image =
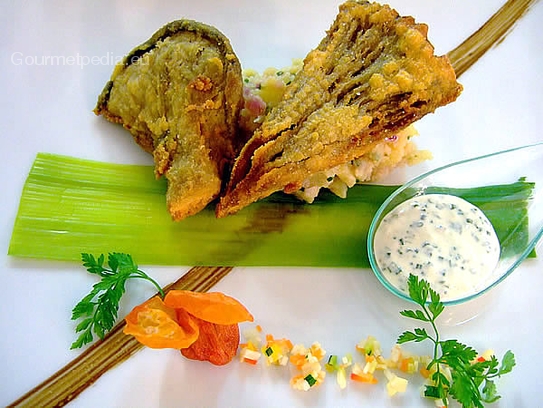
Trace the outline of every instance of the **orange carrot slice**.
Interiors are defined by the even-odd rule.
[[[209,292],[205,293],[182,290],[172,290],[167,293],[164,301],[165,305],[171,308],[178,309],[183,309],[193,316],[208,322],[224,325],[230,325],[245,321],[253,321],[253,317],[243,305],[235,299],[220,292]]]
[[[379,381],[372,375],[373,374],[360,372],[361,373],[351,373],[350,377],[351,379],[352,380],[364,383],[376,384]]]
[[[256,360],[247,358],[243,358],[243,362],[251,365],[255,365],[259,362]]]
[[[291,356],[290,354],[289,360],[291,363],[292,364],[298,368],[301,368],[303,366],[306,361],[306,357],[305,355],[297,354],[292,354]]]
[[[183,315],[181,321],[179,321],[179,312],[166,306],[163,302],[160,297],[156,296],[136,307],[125,317],[126,325],[124,331],[125,334],[132,335],[141,343],[151,348],[169,348],[180,349],[188,347],[197,340],[199,334],[199,330],[197,325],[193,318],[187,314]]]

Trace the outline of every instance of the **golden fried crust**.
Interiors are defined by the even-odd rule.
[[[151,37],[148,41],[132,50],[116,68],[98,100],[95,113],[124,126],[143,149],[154,155],[156,177],[164,176],[168,179],[167,206],[174,220],[180,220],[201,210],[218,196],[223,185],[223,177],[229,170],[244,141],[238,139],[237,127],[239,111],[243,102],[241,66],[226,37],[215,28],[189,20],[179,20],[166,25]]]
[[[268,114],[263,123],[244,147],[235,162],[229,183],[216,209],[217,216],[222,217],[236,212],[247,205],[280,190],[296,191],[310,174],[332,168],[361,156],[386,137],[390,136],[439,107],[454,101],[462,89],[446,56],[435,57],[433,47],[427,39],[427,26],[415,23],[413,17],[401,17],[390,7],[368,2],[348,1],[341,5],[337,18],[318,47],[310,52],[305,59],[303,69],[288,88],[281,103]]]

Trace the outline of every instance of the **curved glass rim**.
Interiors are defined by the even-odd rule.
[[[416,177],[404,184],[392,193],[381,205],[378,209],[373,218],[368,231],[367,240],[367,247],[368,257],[371,268],[378,279],[387,289],[402,299],[413,302],[409,295],[399,290],[390,283],[383,275],[374,257],[373,244],[373,237],[378,226],[378,222],[385,210],[394,199],[403,192],[431,175],[454,166],[508,153],[538,146],[543,146],[543,142],[536,143],[522,146],[496,152],[475,157],[454,162],[437,168],[424,173]],[[497,279],[483,289],[477,292],[467,296],[447,301],[441,301],[445,306],[461,304],[480,296],[496,286],[512,273],[528,256],[534,249],[543,235],[543,228],[541,228],[530,241],[525,249],[514,263]]]

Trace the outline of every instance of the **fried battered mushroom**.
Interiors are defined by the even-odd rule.
[[[198,212],[220,194],[224,174],[229,171],[243,141],[237,139],[237,127],[239,111],[243,102],[241,66],[227,38],[214,27],[189,20],[179,20],[168,24],[158,31],[147,41],[130,52],[115,69],[98,100],[95,113],[124,126],[143,149],[154,155],[156,177],[164,175],[168,181],[166,201],[169,212],[174,220],[180,220]]]
[[[371,150],[377,143],[401,130],[437,108],[455,100],[462,89],[446,56],[435,57],[433,47],[427,39],[427,25],[415,23],[413,17],[402,17],[390,7],[363,1],[347,1],[340,6],[338,16],[317,48],[311,51],[305,59],[303,68],[288,88],[282,101],[269,112],[262,125],[245,145],[235,163],[228,186],[216,209],[217,216],[222,217],[236,212],[246,206],[277,191],[294,192],[302,186],[303,181],[316,172],[329,169],[357,158]]]

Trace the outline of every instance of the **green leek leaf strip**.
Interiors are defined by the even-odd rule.
[[[113,164],[86,160],[51,154],[39,153],[24,186],[8,252],[11,256],[79,261],[81,251],[92,253],[124,252],[132,254],[142,264],[177,265],[279,266],[368,267],[366,236],[372,219],[379,206],[398,186],[358,185],[349,190],[348,199],[341,199],[326,191],[310,206],[284,194],[276,194],[224,219],[216,219],[212,207],[178,223],[172,221],[165,207],[166,181],[155,179],[152,166]],[[526,181],[510,185],[467,189],[458,193],[476,201],[491,219],[500,237],[506,237],[512,223],[518,222],[516,215],[526,210],[526,202],[534,186]],[[527,236],[527,228],[525,224],[516,232],[510,242],[521,242],[512,250],[521,250],[522,242],[516,238]],[[503,196],[516,199],[502,200]]]

